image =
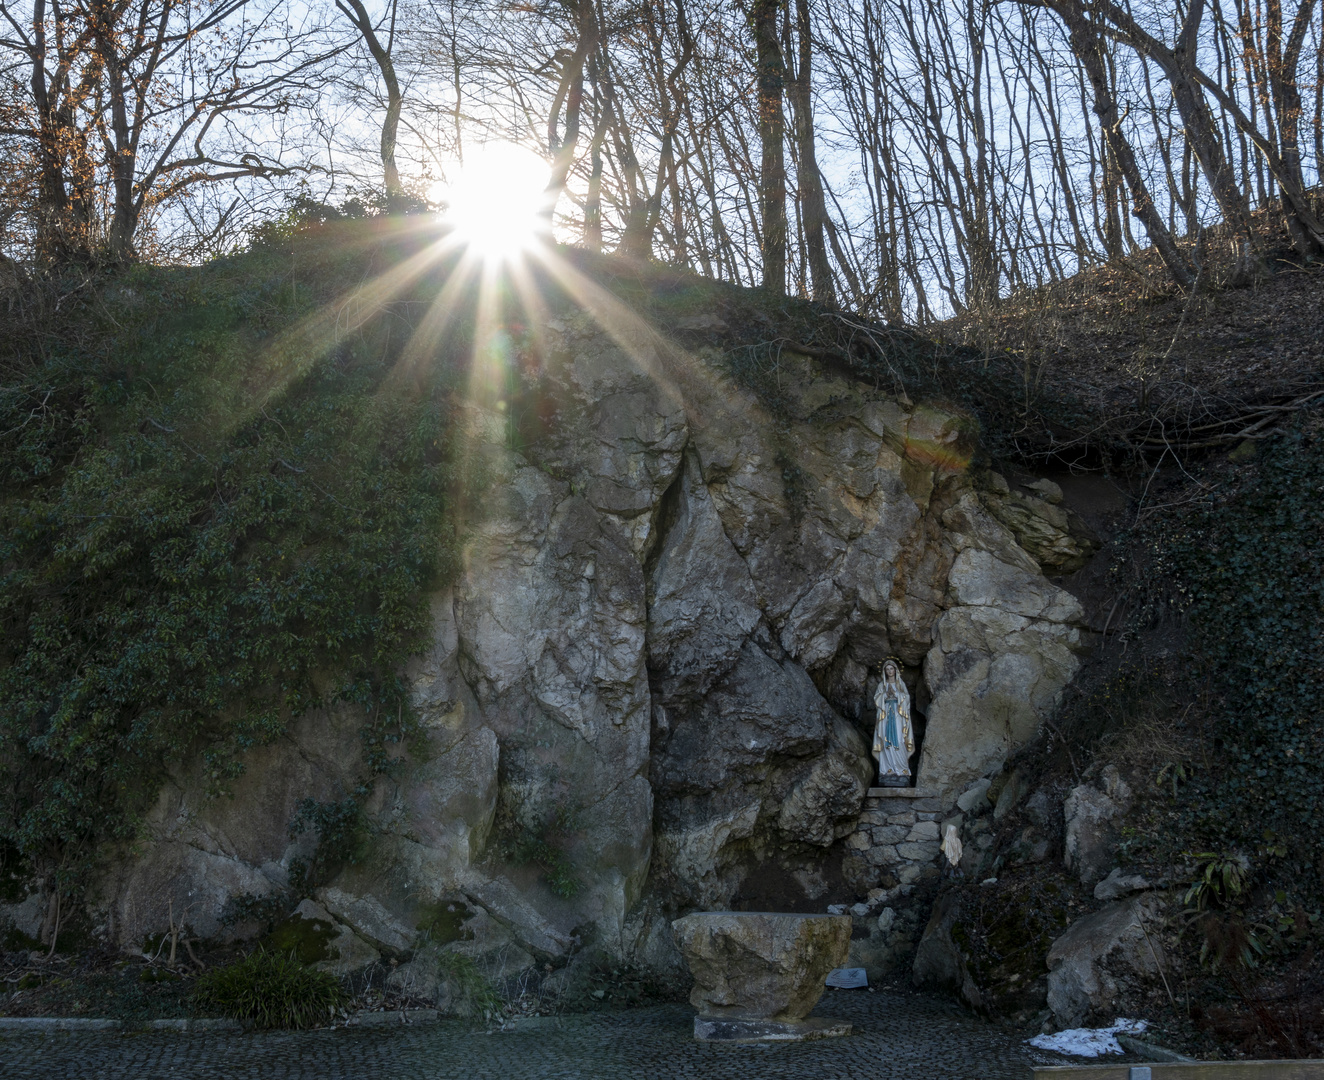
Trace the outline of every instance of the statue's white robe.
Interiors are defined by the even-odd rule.
[[[910,777],[909,759],[914,750],[914,742],[909,694],[903,682],[899,678],[890,681],[885,679],[879,683],[874,698],[877,714],[873,751],[879,763],[879,777]],[[889,698],[894,702],[891,738],[888,731],[889,724],[888,707]]]

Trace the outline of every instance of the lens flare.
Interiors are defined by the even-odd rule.
[[[453,228],[456,238],[477,256],[490,261],[509,260],[530,249],[548,228],[545,190],[548,177],[548,164],[529,149],[508,143],[489,143],[471,150],[451,180],[435,184],[429,193],[433,201],[444,205],[443,220]]]

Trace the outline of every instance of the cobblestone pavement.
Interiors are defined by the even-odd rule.
[[[1019,1037],[982,1022],[938,998],[895,990],[828,992],[815,1014],[850,1019],[856,1027],[852,1036],[798,1044],[735,1046],[700,1045],[692,1039],[692,1009],[673,1005],[545,1019],[511,1032],[484,1033],[451,1021],[406,1027],[341,1029],[309,1032],[233,1034],[4,1033],[0,1038],[0,1076],[7,1080],[144,1080],[191,1078],[246,1080],[587,1080],[698,1078],[705,1080],[856,1080],[1027,1080],[1029,1064],[1063,1064],[1066,1059],[1027,1048]]]

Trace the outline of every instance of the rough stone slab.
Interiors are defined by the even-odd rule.
[[[913,810],[906,810],[906,811],[890,815],[888,819],[888,823],[894,825],[913,826],[917,820],[917,816]]]
[[[357,1013],[346,1022],[346,1026],[376,1027],[437,1022],[439,1013],[434,1009],[414,1009],[410,1010],[368,1012]]]
[[[408,951],[412,944],[414,934],[410,929],[392,915],[375,896],[357,896],[336,888],[325,888],[318,891],[317,898],[329,913],[351,927],[362,937],[385,949],[401,952]]]
[[[917,842],[908,842],[897,845],[897,853],[903,859],[918,862],[929,862],[938,856],[940,846],[938,842],[921,841]]]
[[[696,1040],[707,1042],[741,1043],[802,1041],[849,1035],[852,1027],[851,1022],[817,1017],[799,1021],[732,1020],[696,1017],[694,1021],[694,1036]]]
[[[990,778],[982,778],[970,786],[967,790],[958,797],[957,804],[962,811],[971,812],[988,802],[986,794],[991,784]]]
[[[871,865],[878,866],[894,865],[900,858],[895,847],[890,845],[879,845],[868,850],[865,857]]]
[[[689,1000],[704,1019],[799,1021],[808,1016],[824,992],[824,979],[830,970],[846,965],[853,922],[848,915],[729,912],[699,912],[672,922],[675,939],[696,981]]]
[[[241,1021],[229,1018],[174,1018],[170,1019],[158,1019],[146,1022],[144,1027],[151,1030],[185,1032],[243,1031],[246,1027]]]
[[[1066,1026],[1080,1026],[1091,1010],[1107,1007],[1118,995],[1118,976],[1149,978],[1157,975],[1156,959],[1148,946],[1143,925],[1147,921],[1152,924],[1161,917],[1164,904],[1162,898],[1149,894],[1135,899],[1114,902],[1073,922],[1051,945],[1046,959],[1049,970],[1047,1003],[1060,1023]]]
[[[894,844],[905,841],[908,837],[909,829],[903,825],[887,825],[873,828],[870,833],[874,844]]]
[[[117,1030],[122,1022],[114,1019],[56,1017],[2,1017],[0,1021],[0,1031],[60,1031],[83,1032]]]
[[[931,820],[920,820],[914,825],[904,839],[910,842],[932,841],[939,839],[939,831],[937,823]]]

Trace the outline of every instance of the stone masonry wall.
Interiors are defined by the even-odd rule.
[[[937,796],[922,789],[888,788],[870,788],[856,829],[846,840],[848,854],[843,863],[844,875],[861,886],[891,888],[935,877],[940,873],[941,823],[956,812]]]

